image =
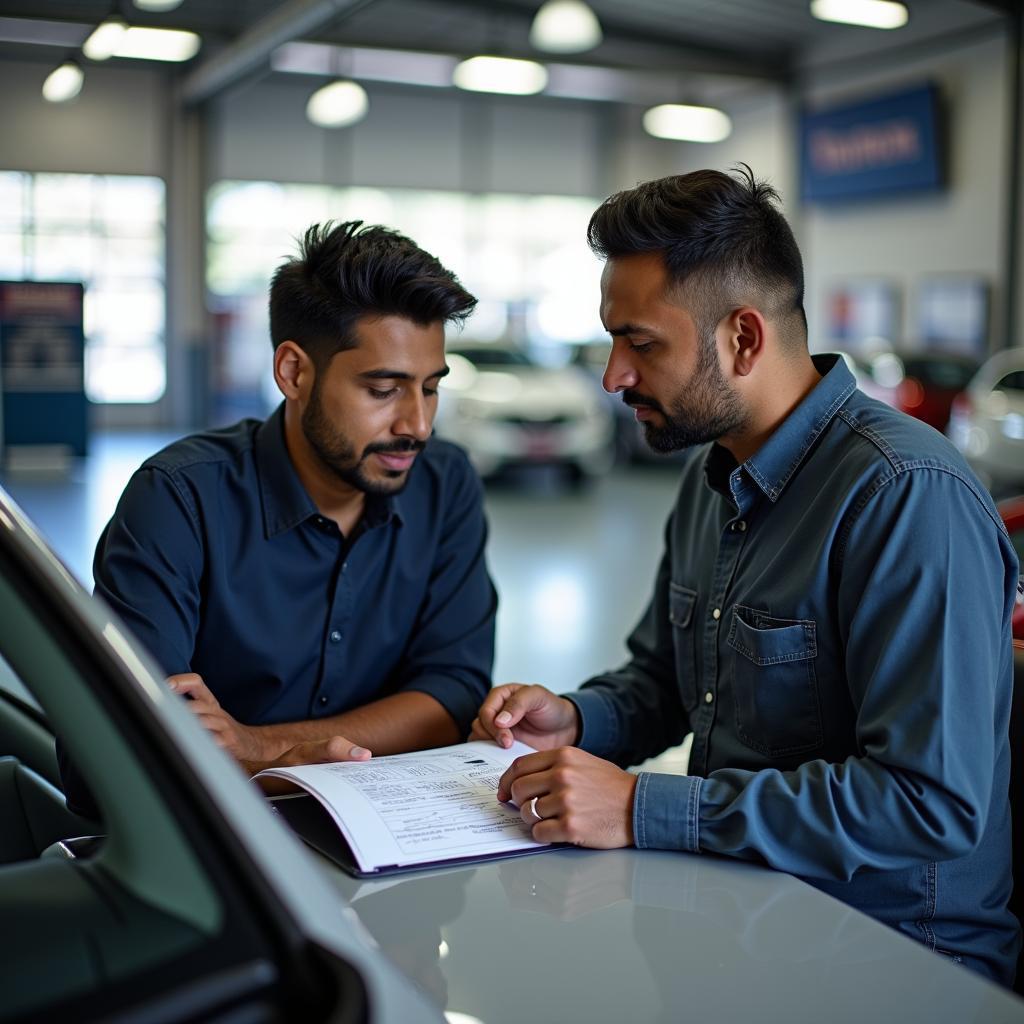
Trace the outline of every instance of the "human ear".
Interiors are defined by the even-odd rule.
[[[754,307],[743,307],[733,311],[726,319],[726,326],[730,337],[733,366],[737,375],[746,376],[750,374],[765,351],[767,327],[763,314]]]
[[[294,341],[286,340],[275,349],[273,365],[275,382],[285,398],[294,400],[305,398],[311,386],[315,373],[312,361],[303,349]]]

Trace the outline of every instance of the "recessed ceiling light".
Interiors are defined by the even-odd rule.
[[[894,0],[811,0],[810,9],[813,16],[821,20],[888,30],[900,28],[907,23],[909,16],[908,10],[905,5]]]
[[[83,83],[83,73],[81,67],[75,62],[70,60],[63,63],[51,72],[45,80],[42,89],[43,98],[52,103],[61,103],[72,99],[79,94]]]
[[[545,51],[563,53],[582,52],[596,47],[602,40],[602,32],[599,21],[590,7],[581,0],[548,0],[537,12],[532,23],[530,34],[531,45]]]
[[[547,83],[547,71],[543,65],[532,61],[490,56],[477,56],[463,61],[455,67],[452,82],[458,87],[466,90],[514,95],[529,95],[541,92]]]
[[[648,133],[655,137],[673,140],[709,143],[722,141],[731,134],[732,126],[731,119],[722,111],[711,107],[677,104],[663,104],[648,109],[643,116],[643,126]]]
[[[312,94],[307,102],[306,115],[311,122],[321,127],[332,128],[340,128],[354,124],[364,117],[368,108],[368,98],[364,89],[356,82],[345,80],[339,80],[326,85]]]

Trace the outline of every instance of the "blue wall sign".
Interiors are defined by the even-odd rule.
[[[76,455],[86,455],[88,432],[88,404],[84,391],[83,285],[75,283],[23,282],[0,282],[0,409],[2,413],[2,443],[5,448],[36,445],[63,446]]]
[[[930,84],[856,105],[803,114],[801,118],[801,149],[802,195],[805,201],[826,202],[940,189],[945,183],[939,99],[936,88]]]

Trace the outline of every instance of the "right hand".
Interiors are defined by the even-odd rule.
[[[539,750],[575,745],[579,732],[579,716],[574,704],[541,686],[512,683],[494,687],[484,701],[472,726],[470,739],[492,739],[504,748],[510,747],[515,739]]]

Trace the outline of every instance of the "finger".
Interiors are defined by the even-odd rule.
[[[494,726],[501,729],[510,730],[531,712],[543,710],[550,702],[553,695],[543,687],[535,685],[517,687],[504,703],[502,709],[494,716]]]
[[[513,786],[520,780],[528,776],[545,771],[550,767],[552,751],[541,751],[535,753],[516,758],[499,779],[497,797],[501,801],[507,801],[512,799]],[[542,792],[547,792],[548,788],[545,780],[540,780],[540,789],[535,791],[521,785],[517,789],[524,799]]]
[[[332,763],[346,761],[365,761],[371,757],[371,751],[341,736],[335,736],[324,740],[309,741],[298,744],[288,749],[275,763],[284,766],[292,766],[308,764]]]
[[[207,701],[219,705],[215,697],[199,675],[192,673],[168,677],[168,684],[173,691],[181,695],[186,696],[198,701]]]
[[[506,684],[492,689],[480,707],[477,720],[485,734],[485,738],[493,739],[506,748],[512,745],[512,734],[508,728],[500,726],[495,723],[495,717],[503,712],[507,704],[521,684]]]
[[[556,816],[554,799],[548,794],[542,794],[523,799],[519,804],[520,814],[523,820],[531,829],[545,819]]]

